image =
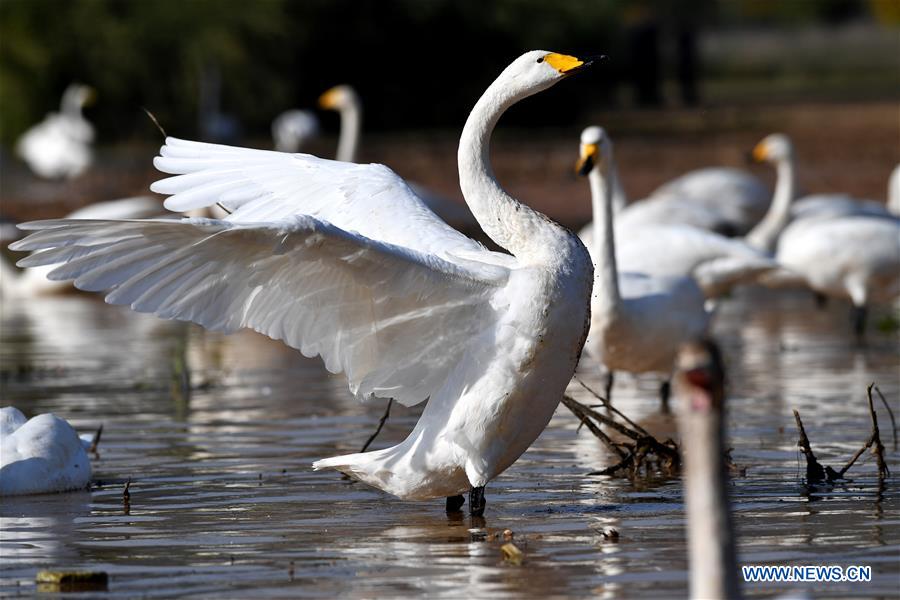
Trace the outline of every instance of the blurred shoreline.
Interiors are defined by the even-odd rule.
[[[599,110],[583,124],[601,124],[611,133],[621,176],[630,200],[641,199],[661,184],[689,170],[709,166],[730,166],[750,170],[772,185],[775,175],[771,168],[746,163],[746,153],[765,135],[778,130],[793,136],[797,152],[801,190],[810,193],[845,193],[884,202],[889,171],[900,161],[900,127],[897,101],[784,104],[748,107],[685,108],[661,110]],[[85,175],[71,181],[55,182],[37,180],[18,158],[5,151],[0,162],[0,216],[17,221],[61,216],[92,202],[149,194],[149,184],[162,176],[151,165],[162,139],[97,146],[97,161]],[[492,145],[492,161],[497,177],[511,194],[569,227],[578,227],[591,219],[588,186],[572,172],[580,129],[522,128],[504,127],[502,119]],[[425,185],[458,202],[463,202],[457,185],[456,150],[458,132],[443,130],[388,134],[363,134],[359,161],[385,163],[402,176]],[[337,132],[327,130],[324,135],[303,150],[324,157],[333,156]],[[249,147],[270,148],[268,139],[249,139],[240,142]]]

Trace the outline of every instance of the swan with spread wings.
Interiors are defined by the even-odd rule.
[[[219,203],[231,213],[226,219],[41,221],[24,225],[33,232],[14,248],[35,251],[22,265],[60,264],[49,277],[73,280],[81,290],[107,291],[107,302],[227,332],[249,327],[311,356],[320,355],[329,371],[346,373],[352,392],[361,399],[392,398],[408,406],[429,400],[419,421],[406,440],[392,448],[319,460],[314,468],[334,468],[406,500],[448,497],[448,509],[459,510],[463,491],[470,491],[470,513],[484,511],[483,486],[512,464],[547,425],[574,371],[587,332],[593,272],[590,256],[577,236],[509,196],[495,180],[489,162],[489,140],[499,117],[513,104],[586,67],[591,61],[544,51],[530,51],[512,62],[480,97],[463,128],[458,153],[460,185],[466,201],[487,235],[511,254],[492,252],[451,228],[428,210],[403,180],[387,167],[338,162],[301,154],[288,154],[169,139],[154,162],[158,169],[175,176],[154,183],[152,190],[169,195],[165,207],[178,212]]]

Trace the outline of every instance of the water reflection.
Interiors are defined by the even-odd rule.
[[[251,332],[222,337],[185,324],[165,322],[82,296],[1,304],[0,365],[3,401],[32,413],[55,411],[85,431],[106,425],[93,477],[102,484],[91,492],[3,501],[0,505],[0,594],[31,592],[38,567],[85,568],[110,572],[110,596],[174,594],[337,597],[412,596],[471,597],[685,595],[687,570],[680,485],[677,480],[638,482],[585,475],[612,462],[606,450],[563,409],[520,462],[489,486],[486,522],[447,518],[441,502],[400,502],[331,473],[310,471],[311,460],[358,449],[376,425],[383,406],[361,406],[349,396],[344,378],[327,374],[319,363]],[[876,579],[863,590],[871,596],[895,594],[900,561],[900,495],[895,477],[879,490],[871,459],[852,469],[852,480],[830,488],[807,489],[802,485],[791,408],[798,408],[822,462],[839,467],[870,433],[864,388],[873,379],[897,407],[900,352],[896,335],[874,332],[865,348],[849,342],[845,308],[837,304],[819,313],[808,295],[787,294],[774,298],[752,290],[723,302],[715,324],[730,366],[731,403],[729,433],[735,461],[748,470],[733,486],[742,563],[871,564]],[[655,381],[621,377],[614,392],[617,406],[660,437],[675,435],[672,417],[659,414]],[[414,425],[421,408],[396,408],[374,447],[400,442]],[[526,559],[520,567],[503,561],[499,539],[473,540],[472,527],[496,534],[510,528]],[[603,389],[597,372],[585,367],[579,375],[595,389]],[[826,593],[839,596],[858,591],[835,583]],[[128,512],[122,502],[123,483],[132,479]],[[789,590],[782,586],[759,586],[749,594]],[[569,391],[588,403],[589,395],[574,383]],[[608,526],[619,530],[618,542],[602,536]],[[891,451],[888,464],[899,473],[898,453]],[[178,369],[188,372],[186,394]]]

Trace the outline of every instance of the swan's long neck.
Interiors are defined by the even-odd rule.
[[[554,252],[550,238],[544,237],[548,231],[563,232],[562,228],[544,216],[512,198],[496,181],[490,163],[490,137],[501,115],[514,103],[539,91],[534,89],[517,92],[511,90],[511,84],[502,74],[485,92],[474,107],[464,126],[458,151],[458,165],[461,191],[472,213],[486,234],[496,243],[510,252],[521,260],[537,262],[549,258]]]
[[[796,182],[795,168],[793,156],[779,160],[776,166],[776,185],[773,199],[768,211],[763,218],[746,236],[747,243],[757,249],[767,253],[773,253],[779,236],[790,220],[791,204],[795,198]]]
[[[611,189],[613,212],[617,214],[627,206],[627,196],[621,184],[616,163],[614,157],[608,157],[609,165],[606,177],[608,180]]]
[[[61,113],[67,116],[81,118],[82,116],[83,103],[77,98],[75,93],[67,89],[62,98],[60,106]]]
[[[687,515],[690,568],[690,596],[697,599],[716,598],[740,598],[740,592],[737,577],[734,532],[729,506],[727,486],[727,474],[724,458],[723,421],[721,411],[695,411],[688,410],[681,423],[684,466],[684,489]],[[705,394],[695,388],[692,393]]]
[[[606,175],[613,171],[615,167],[597,165],[590,171],[589,178],[591,191],[593,218],[593,242],[595,265],[595,280],[593,302],[598,303],[606,310],[614,310],[621,301],[618,283],[618,276],[615,252],[613,189]],[[605,172],[601,174],[601,168],[605,168]]]
[[[358,99],[354,96],[341,107],[340,112],[340,132],[336,160],[344,162],[356,162],[361,127],[362,111],[361,105]]]

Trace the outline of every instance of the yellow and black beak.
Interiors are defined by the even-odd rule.
[[[334,110],[338,105],[341,92],[337,86],[329,89],[322,94],[318,99],[318,106],[322,109]]]
[[[543,60],[563,75],[570,75],[578,72],[590,66],[595,62],[601,62],[608,59],[605,55],[592,56],[581,59],[573,56],[555,53],[549,53],[543,57]]]
[[[582,144],[580,148],[580,157],[576,164],[575,170],[578,175],[583,176],[587,176],[593,169],[599,158],[599,149],[597,144]]]

